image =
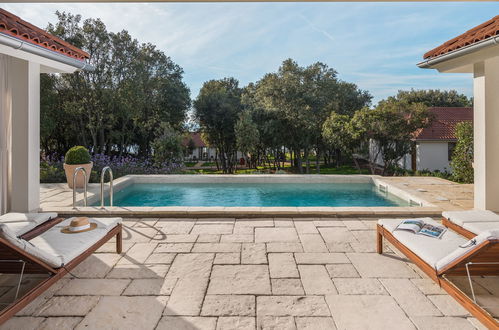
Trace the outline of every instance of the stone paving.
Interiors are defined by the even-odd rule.
[[[7,329],[240,329],[472,329],[484,328],[451,298],[412,264],[386,246],[385,255],[375,254],[375,220],[366,218],[304,219],[269,218],[265,219],[125,219],[124,252],[121,256],[114,253],[114,242],[108,243],[45,293],[0,328]],[[495,278],[478,278],[475,283],[480,302],[495,307],[490,310],[498,316],[499,281]],[[0,293],[9,296],[8,278],[0,275]],[[37,278],[26,278],[23,287],[25,291],[36,282]],[[466,289],[466,281],[459,280],[462,286]]]

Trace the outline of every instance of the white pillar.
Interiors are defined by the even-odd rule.
[[[499,211],[499,57],[494,57],[474,65],[474,207],[477,209],[486,209],[494,211]]]
[[[12,74],[10,78],[12,94],[12,134],[11,173],[10,210],[21,212],[38,211],[40,187],[39,179],[40,135],[40,66],[39,64],[15,58],[12,58]]]

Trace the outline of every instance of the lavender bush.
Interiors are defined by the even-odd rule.
[[[130,174],[165,174],[178,173],[183,165],[175,162],[165,162],[159,166],[154,165],[152,161],[148,159],[143,159],[131,156],[111,156],[100,154],[96,154],[92,156],[93,166],[90,181],[94,183],[100,182],[100,173],[105,166],[110,166],[113,172],[115,178]],[[40,174],[40,181],[44,183],[66,182],[65,174],[63,169],[64,157],[44,157],[41,159]]]

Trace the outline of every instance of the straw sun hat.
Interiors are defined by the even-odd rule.
[[[61,232],[64,233],[71,234],[80,233],[93,230],[97,227],[97,223],[91,223],[87,217],[78,217],[73,219],[70,223],[70,225],[65,227],[61,229]]]

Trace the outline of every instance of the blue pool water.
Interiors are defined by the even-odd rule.
[[[114,206],[210,206],[241,207],[248,206],[271,207],[279,206],[308,207],[335,206],[351,207],[358,206],[363,207],[386,206],[408,206],[407,202],[393,195],[381,193],[375,186],[369,183],[327,183],[322,184],[302,183],[298,184],[292,183],[182,183],[142,184],[138,183],[129,186],[115,193]],[[109,205],[108,200],[105,205]]]

